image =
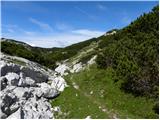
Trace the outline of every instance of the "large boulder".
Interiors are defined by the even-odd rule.
[[[0,61],[1,77],[2,76],[4,76],[9,72],[19,73],[20,71],[20,66],[17,65],[12,63],[5,63],[4,61]]]
[[[42,98],[36,101],[36,99],[34,98],[30,98],[25,104],[23,107],[24,119],[49,119],[53,118],[53,114],[51,110],[51,106],[47,100],[48,99]]]
[[[64,64],[60,65],[54,70],[62,76],[67,74],[66,71],[68,70],[69,72],[70,69],[67,65]]]
[[[51,99],[55,97],[59,94],[59,91],[63,91],[63,90],[66,86],[65,80],[61,77],[59,77],[55,76],[55,72],[51,70],[47,70],[38,64],[30,61],[23,61],[27,64],[24,66],[12,63],[13,59],[15,59],[19,60],[19,58],[17,57],[5,55],[6,57],[1,60],[0,61],[1,76],[0,77],[1,86],[0,97],[0,106],[1,104],[0,113],[0,118],[14,119],[52,119],[53,117],[53,112],[51,106],[48,99]],[[50,83],[53,85],[49,85],[48,79],[50,81],[54,80],[54,83]],[[60,74],[64,74],[63,69]]]
[[[89,65],[90,65],[94,64],[97,57],[97,55],[93,56],[87,63]]]
[[[83,69],[82,63],[81,62],[74,65],[73,64],[73,68],[69,71],[72,73],[75,73],[76,71],[76,73]]]
[[[51,86],[52,87],[58,90],[59,91],[64,91],[64,88],[68,86],[64,79],[60,76],[58,78],[57,76],[54,80],[53,78]]]
[[[39,84],[39,85],[41,89],[40,89],[43,97],[48,98],[52,98],[56,97],[59,93],[56,89],[50,86],[50,85],[46,83],[43,83]]]
[[[13,92],[15,94],[19,100],[26,100],[31,97],[33,97],[33,96],[32,92],[34,91],[29,88],[25,87],[26,88],[20,87],[18,87],[14,89]]]
[[[24,74],[26,77],[30,77],[31,79],[35,80],[36,83],[47,82],[48,78],[48,76],[47,75],[42,73],[43,72],[37,71],[37,70],[26,67],[22,67],[21,70]]]
[[[29,77],[27,77],[23,74],[25,73],[20,72],[20,79],[18,85],[18,86],[23,87],[31,87],[32,85],[32,87],[36,86],[36,84],[35,80],[34,80]]]
[[[13,107],[13,109],[10,109],[10,108],[13,104],[17,102],[17,96],[14,96],[16,95],[10,92],[8,93],[6,93],[1,96],[1,100],[2,100],[1,104],[1,108],[2,112],[8,115],[9,115],[14,112],[16,112],[14,111],[18,108]]]
[[[5,76],[8,81],[9,86],[10,85],[17,86],[19,81],[19,75],[15,73],[11,72],[12,73],[7,73],[7,75]]]

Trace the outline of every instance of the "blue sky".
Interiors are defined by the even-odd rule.
[[[122,28],[127,25],[132,21],[145,12],[149,12],[154,6],[158,4],[158,1],[152,1],[144,2],[146,1],[137,2],[139,1],[129,2],[120,2],[116,1],[112,2],[111,1],[91,2],[59,2],[48,1],[48,2],[41,1],[37,2],[28,1],[28,2],[3,1],[1,7],[2,23],[1,27],[2,31],[2,37],[10,38],[25,42],[29,44],[34,46],[47,47],[63,47],[75,43],[89,39],[95,37],[97,37],[114,28]]]

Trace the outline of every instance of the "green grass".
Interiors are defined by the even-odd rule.
[[[15,59],[9,59],[8,62],[13,63],[24,66],[26,66],[26,63],[22,61]]]
[[[12,62],[16,64],[23,65],[21,66],[26,66],[26,63],[22,61],[15,59],[13,59]]]
[[[152,109],[154,104],[154,101],[150,99],[147,100],[146,98],[142,97],[135,97],[131,94],[127,94],[120,90],[119,85],[120,87],[120,82],[116,82],[116,84],[112,79],[114,73],[112,69],[103,70],[101,69],[97,69],[95,65],[94,65],[87,69],[78,73],[70,74],[65,78],[69,86],[70,87],[66,88],[62,94],[51,102],[53,107],[54,106],[60,106],[62,113],[63,114],[56,114],[55,118],[84,118],[88,116],[91,116],[91,118],[145,118],[158,118],[158,115],[155,114]],[[72,85],[74,81],[79,87],[79,89],[75,89]],[[89,94],[92,92],[93,90],[93,94]],[[101,110],[105,108],[105,111]]]

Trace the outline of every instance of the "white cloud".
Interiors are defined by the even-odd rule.
[[[63,30],[59,32],[54,32],[48,31],[48,33],[46,34],[42,34],[42,32],[30,31],[22,29],[16,25],[12,26],[11,24],[9,27],[7,25],[7,29],[11,29],[11,27],[13,31],[17,31],[13,33],[11,32],[3,33],[3,37],[17,40],[22,41],[31,45],[31,46],[35,46],[48,48],[55,47],[63,47],[76,43],[86,40],[91,39],[91,38],[100,36],[106,32],[102,31],[86,29],[74,29],[70,26],[68,26],[64,24],[57,24],[59,25],[59,29]]]
[[[57,23],[55,27],[59,30],[69,30],[73,29],[73,27],[64,23]]]
[[[105,33],[106,32],[100,31],[95,31],[84,29],[80,29],[82,30],[76,30],[63,33],[59,33],[46,35],[43,35],[39,33],[32,35],[24,35],[24,34],[20,36],[14,37],[15,36],[10,36],[10,38],[17,40],[19,40],[29,44],[33,46],[43,47],[47,48],[56,47],[63,47],[76,43],[86,40],[91,39],[89,38],[97,37]]]
[[[89,36],[92,37],[90,36],[97,37],[105,33],[102,31],[98,31],[85,29],[81,29],[79,30],[75,30],[71,32],[73,33],[85,36]]]
[[[16,33],[30,35],[32,35],[36,32],[28,31],[27,31],[21,28],[17,25],[13,25],[10,24],[6,25],[2,25],[3,27],[2,26],[3,30],[7,30],[9,35],[9,33],[15,33],[16,35]]]
[[[99,4],[98,3],[97,8],[101,10],[106,10],[106,7],[101,4]]]
[[[9,28],[8,31],[8,32],[13,33],[14,31],[14,30]]]
[[[37,33],[30,31],[22,31],[27,35],[35,35]]]
[[[33,23],[37,25],[42,29],[44,30],[51,31],[52,33],[53,30],[51,26],[49,24],[41,22],[38,20],[33,18],[29,18],[29,20]]]

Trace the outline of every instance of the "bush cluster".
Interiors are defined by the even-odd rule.
[[[159,85],[158,87],[159,82],[158,71],[159,61],[158,57],[159,53],[159,6],[155,6],[150,13],[146,14],[144,14],[138,18],[128,26],[120,30],[118,30],[116,34],[107,36],[102,36],[98,39],[102,39],[101,40],[99,44],[99,52],[97,60],[98,67],[102,68],[113,67],[116,72],[116,78],[123,81],[121,88],[127,92],[130,92],[137,96],[145,96],[149,97],[158,98],[158,91]]]

